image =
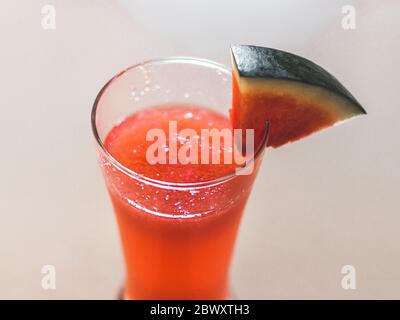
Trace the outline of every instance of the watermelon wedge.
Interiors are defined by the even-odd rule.
[[[233,127],[243,129],[255,129],[255,146],[263,140],[267,120],[270,124],[270,131],[267,146],[278,147],[290,142],[300,139],[324,128],[330,127],[340,121],[359,115],[366,114],[365,110],[349,91],[333,76],[316,64],[302,57],[286,52],[275,49],[246,45],[236,45],[231,47],[232,56],[233,98],[231,117]]]

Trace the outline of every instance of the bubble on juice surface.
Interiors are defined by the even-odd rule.
[[[146,75],[148,72],[147,68],[145,66],[141,65],[139,65],[138,68],[142,73]]]

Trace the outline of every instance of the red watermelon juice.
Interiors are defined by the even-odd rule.
[[[126,118],[110,130],[103,144],[112,157],[127,170],[116,169],[106,158],[101,159],[103,170],[118,222],[126,265],[126,279],[124,295],[125,299],[224,299],[229,297],[228,273],[239,223],[255,177],[261,156],[256,158],[253,173],[246,175],[235,175],[236,164],[223,161],[219,164],[205,163],[193,164],[169,163],[159,164],[150,163],[146,157],[147,150],[154,141],[147,141],[146,136],[150,129],[157,128],[165,130],[167,138],[164,147],[168,158],[172,142],[168,136],[171,120],[176,122],[178,131],[184,128],[194,129],[198,134],[198,146],[202,147],[205,141],[200,134],[202,129],[230,129],[229,119],[223,115],[209,109],[192,105],[166,105],[145,109]],[[226,156],[233,153],[233,148],[221,143],[217,151]],[[187,137],[176,135],[177,149],[187,142]],[[216,148],[210,143],[209,149]]]

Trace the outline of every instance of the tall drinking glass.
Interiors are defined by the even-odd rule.
[[[132,114],[139,114],[149,107],[168,104],[204,106],[227,116],[231,103],[231,72],[223,66],[213,62],[194,58],[170,58],[162,60],[155,60],[136,65],[123,71],[110,80],[99,92],[92,110],[92,128],[96,143],[99,160],[116,216],[119,228],[126,266],[126,280],[124,286],[124,299],[225,299],[230,297],[229,286],[229,269],[235,241],[242,214],[253,184],[264,150],[264,143],[255,151],[252,163],[254,170],[248,175],[239,175],[234,172],[207,181],[179,182],[179,169],[173,182],[154,179],[125,166],[106,148],[105,139],[114,126]]]

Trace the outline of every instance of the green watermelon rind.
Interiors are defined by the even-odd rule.
[[[250,45],[232,45],[231,49],[234,66],[240,78],[244,80],[249,79],[255,81],[258,79],[271,79],[282,80],[290,82],[298,82],[310,85],[309,90],[312,90],[312,86],[324,89],[345,99],[353,105],[352,115],[366,114],[365,110],[357,100],[334,76],[317,64],[307,59],[291,53],[276,49],[269,48]]]

